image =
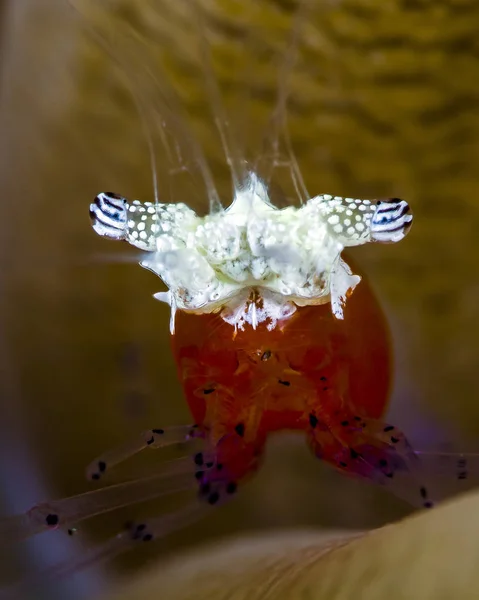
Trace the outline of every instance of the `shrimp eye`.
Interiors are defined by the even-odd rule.
[[[413,217],[410,213],[410,207],[406,201],[396,198],[392,198],[385,201],[378,201],[376,209],[372,218],[370,227],[372,240],[380,242],[398,242],[407,234],[412,224]]]
[[[128,204],[126,199],[116,194],[107,192],[98,194],[90,206],[90,217],[94,231],[101,236],[116,240],[121,240],[126,238],[127,234],[127,210]]]

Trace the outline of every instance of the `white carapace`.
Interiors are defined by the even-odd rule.
[[[360,281],[341,257],[343,248],[373,242],[397,242],[405,236],[412,223],[408,203],[396,198],[383,201],[362,200],[328,195],[315,196],[300,207],[275,208],[269,200],[267,185],[252,172],[236,192],[232,204],[226,209],[201,217],[183,203],[171,204],[130,201],[113,193],[100,193],[89,208],[94,230],[100,235],[117,240],[124,240],[150,254],[139,264],[159,275],[170,291],[154,294],[157,299],[167,302],[171,308],[171,330],[173,334],[176,309],[197,313],[220,312],[222,318],[240,329],[247,323],[254,327],[263,322],[271,329],[280,321],[293,314],[298,306],[330,302],[335,316],[341,320],[346,297]]]

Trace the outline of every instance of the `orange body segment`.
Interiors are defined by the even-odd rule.
[[[344,320],[338,320],[332,314],[330,304],[302,307],[271,331],[262,323],[255,330],[249,325],[237,332],[217,314],[197,315],[179,311],[176,318],[176,330],[172,343],[180,377],[193,418],[203,433],[216,459],[226,462],[233,478],[239,479],[255,469],[268,434],[281,429],[304,430],[310,437],[317,454],[333,463],[339,462],[327,454],[338,452],[337,443],[342,437],[334,432],[346,420],[380,419],[386,410],[391,374],[391,351],[388,328],[382,311],[367,281],[363,280],[346,303]]]

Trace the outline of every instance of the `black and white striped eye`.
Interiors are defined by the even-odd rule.
[[[408,232],[412,224],[413,217],[410,213],[410,207],[406,201],[396,198],[392,198],[385,201],[379,201],[370,224],[371,237],[373,241],[384,242],[397,242],[403,239]]]
[[[96,196],[94,201],[90,206],[90,216],[93,228],[96,233],[104,237],[117,240],[125,239],[127,234],[127,212],[129,204],[125,198],[116,194],[107,192],[109,193],[101,193]]]

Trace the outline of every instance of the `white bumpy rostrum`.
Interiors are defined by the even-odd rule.
[[[223,319],[240,329],[247,323],[254,327],[263,322],[271,329],[281,320],[291,315],[300,306],[330,302],[335,316],[341,320],[346,297],[361,280],[340,257],[343,248],[373,242],[397,242],[405,236],[413,221],[408,204],[402,200],[371,201],[325,195],[312,198],[301,207],[276,208],[270,202],[266,185],[252,172],[244,184],[236,192],[232,203],[227,209],[200,217],[184,204],[141,203],[137,199],[131,203],[122,197],[111,193],[100,193],[89,208],[94,230],[102,236],[125,241],[151,254],[139,264],[159,275],[170,291],[154,294],[157,299],[167,302],[172,309],[171,330],[173,334],[175,310],[179,309],[196,313],[220,312]]]

